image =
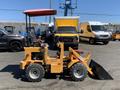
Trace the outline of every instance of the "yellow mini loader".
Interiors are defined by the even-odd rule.
[[[63,73],[64,69],[67,69],[69,72],[72,79],[72,80],[77,81],[83,80],[87,75],[87,70],[92,76],[93,74],[93,73],[87,63],[90,58],[90,54],[87,54],[84,58],[80,56],[80,54],[75,51],[71,48],[69,48],[69,54],[68,56],[64,56],[64,45],[63,43],[59,43],[58,46],[60,49],[61,50],[57,53],[56,57],[50,57],[48,54],[48,48],[46,44],[44,47],[27,47],[23,48],[25,49],[25,57],[23,61],[21,61],[20,66],[21,69],[25,70],[26,76],[29,81],[34,81],[32,82],[40,81],[44,76],[46,71],[47,72],[59,74]]]
[[[25,75],[28,80],[29,81],[36,82],[41,81],[41,80],[44,76],[46,72],[57,74],[62,74],[66,69],[69,73],[69,75],[73,81],[80,81],[85,79],[88,73],[92,78],[101,80],[110,80],[114,79],[104,70],[104,68],[92,60],[89,67],[88,62],[90,59],[90,53],[89,53],[84,57],[81,56],[79,52],[74,50],[70,47],[69,48],[69,54],[68,56],[64,56],[64,43],[59,43],[58,46],[61,49],[57,53],[56,57],[50,57],[48,54],[48,45],[46,45],[43,47],[25,47],[25,58],[21,61],[20,65],[20,69],[25,70]]]

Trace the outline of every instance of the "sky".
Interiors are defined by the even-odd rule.
[[[97,21],[113,23],[120,23],[120,0],[78,0],[77,9],[74,10],[74,16],[80,16],[80,22],[89,21]],[[49,0],[0,0],[1,1],[0,6],[0,21],[20,21],[25,22],[25,15],[23,13],[24,10],[31,9],[49,8]],[[63,16],[63,9],[60,9],[59,6],[60,2],[64,2],[64,0],[51,0],[52,2],[52,8],[57,10],[57,16]],[[50,17],[38,17],[36,18],[32,18],[33,21],[47,22],[49,18]],[[71,2],[76,1],[74,0]],[[16,11],[17,10],[19,11]]]

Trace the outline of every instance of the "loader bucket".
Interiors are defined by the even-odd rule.
[[[89,67],[92,68],[92,71],[94,75],[91,75],[89,74],[90,77],[94,79],[101,80],[113,80],[113,78],[111,76],[103,67],[93,60],[91,60]]]

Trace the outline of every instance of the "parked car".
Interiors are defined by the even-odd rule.
[[[6,30],[0,29],[0,49],[9,49],[9,50],[14,52],[22,50],[25,45],[25,40],[24,36],[12,34],[8,33]]]

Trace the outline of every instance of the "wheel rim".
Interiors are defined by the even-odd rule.
[[[84,75],[84,70],[79,68],[80,69],[74,70],[74,76],[77,78],[82,78]]]
[[[40,73],[39,69],[35,68],[32,68],[29,73],[30,78],[34,79],[38,79],[40,75]]]

